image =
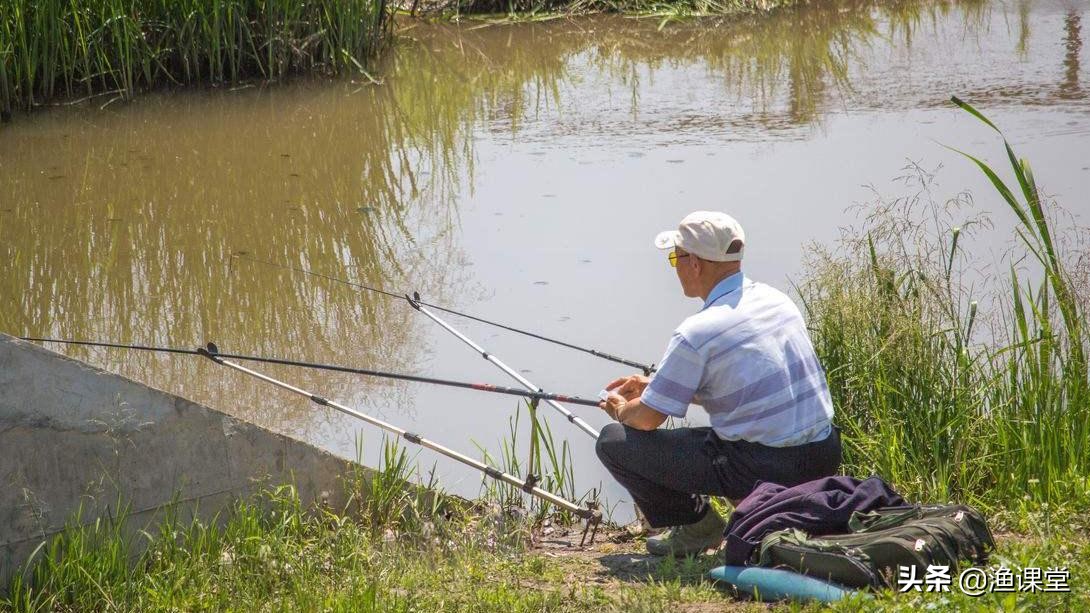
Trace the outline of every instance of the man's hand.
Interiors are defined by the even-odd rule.
[[[626,405],[627,401],[624,397],[616,393],[611,393],[604,401],[599,403],[599,407],[604,411],[612,418],[616,421],[619,421],[618,412]]]
[[[606,391],[610,392],[604,401],[598,406],[616,421],[633,428],[647,431],[656,429],[666,421],[667,416],[643,404],[640,399],[642,393],[649,383],[649,377],[641,375],[633,375],[616,379],[606,386]]]
[[[620,396],[625,400],[631,400],[640,396],[649,383],[649,377],[641,375],[630,375],[632,376],[621,377],[610,382],[605,389],[615,394]]]

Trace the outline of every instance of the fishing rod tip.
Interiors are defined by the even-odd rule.
[[[419,293],[414,291],[412,295],[407,294],[403,295],[408,302],[414,309],[419,310],[420,308],[420,297]]]

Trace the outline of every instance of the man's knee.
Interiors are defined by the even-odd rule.
[[[601,461],[608,466],[615,461],[618,456],[619,449],[625,445],[627,441],[626,430],[622,424],[614,422],[609,424],[602,428],[596,443],[596,452]]]

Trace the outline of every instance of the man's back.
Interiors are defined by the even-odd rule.
[[[660,371],[652,380],[644,397],[650,406],[664,408],[672,415],[685,414],[681,405],[691,393],[690,402],[704,406],[718,435],[725,440],[745,440],[772,446],[791,446],[824,438],[830,431],[833,408],[823,369],[819,363],[800,312],[791,300],[781,292],[765,284],[754,282],[737,273],[719,283],[708,297],[702,310],[686,319],[677,329]]]

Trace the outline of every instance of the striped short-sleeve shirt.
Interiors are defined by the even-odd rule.
[[[668,416],[685,417],[690,404],[702,405],[709,415],[712,428],[724,440],[743,440],[781,448],[824,439],[831,431],[833,408],[827,381],[798,308],[785,294],[767,285],[751,281],[740,272],[721,281],[708,296],[701,311],[687,318],[672,335],[658,369],[640,398],[644,404]]]

